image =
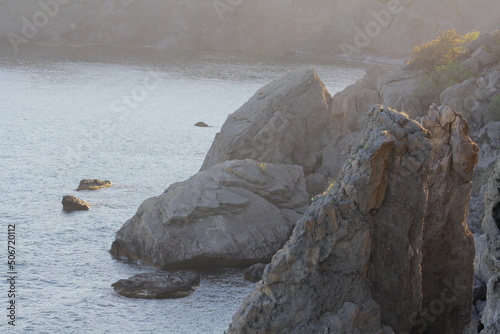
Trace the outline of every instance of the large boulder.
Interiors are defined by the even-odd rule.
[[[427,131],[404,115],[376,105],[370,110],[362,141],[356,154],[352,155],[346,163],[336,183],[329,193],[314,202],[296,227],[291,238],[273,258],[271,264],[267,266],[262,279],[234,316],[228,333],[391,333],[410,332],[412,318],[419,309],[421,301],[421,254],[423,223],[426,200],[425,183],[429,169],[431,145]]]
[[[498,159],[492,175],[487,184],[485,192],[485,215],[482,223],[483,229],[486,235],[487,247],[487,251],[485,255],[485,260],[490,270],[491,274],[488,281],[487,288],[487,303],[482,318],[482,322],[485,328],[481,333],[490,334],[500,333],[500,159]]]
[[[71,195],[65,195],[62,200],[63,208],[63,210],[67,212],[76,211],[85,211],[90,209],[90,205],[87,201],[83,200]]]
[[[325,146],[330,143],[330,109],[331,97],[322,83],[314,69],[308,68],[291,73],[259,89],[249,101],[228,117],[221,130],[216,136],[202,166],[202,171],[227,160],[242,159],[251,159],[262,162],[302,166],[307,177],[318,172],[322,165],[322,153]],[[315,194],[323,190],[312,187],[311,192]],[[328,171],[323,171],[324,176],[332,176]]]
[[[427,180],[428,198],[424,221],[422,276],[423,306],[417,325],[417,330],[423,330],[427,333],[454,334],[461,333],[470,320],[473,296],[472,292],[474,268],[474,239],[467,225],[467,210],[474,169],[478,159],[478,146],[468,137],[468,124],[462,116],[445,106],[439,107],[432,105],[427,116],[423,118],[422,124],[432,134],[431,171]]]
[[[163,273],[147,273],[137,274],[127,279],[122,279],[112,284],[112,286],[117,293],[128,298],[153,299],[181,298],[190,295],[194,290],[193,286],[199,284],[200,278],[198,274],[190,272],[167,272]]]
[[[234,160],[213,166],[185,181],[171,185],[162,195],[148,199],[140,207],[137,212],[117,233],[111,251],[115,255],[136,259],[163,268],[172,268],[249,265],[261,262],[268,262],[276,251],[281,248],[290,235],[293,228],[307,208],[309,200],[302,168],[298,166],[289,166],[260,163],[250,160]]]

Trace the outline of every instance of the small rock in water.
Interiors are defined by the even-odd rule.
[[[257,282],[261,280],[266,266],[266,264],[259,263],[254,265],[253,265],[243,271],[244,277],[247,280],[253,282]]]
[[[72,211],[76,211],[89,210],[90,206],[88,202],[86,201],[70,195],[65,195],[67,196],[63,196],[62,202],[63,206],[63,210],[68,212]]]
[[[127,279],[122,279],[111,285],[116,292],[123,296],[130,298],[155,299],[180,298],[188,296],[194,291],[193,286],[199,284],[200,278],[198,274],[191,272],[166,272],[162,273],[145,273],[137,274]]]
[[[112,183],[109,181],[104,181],[97,179],[85,179],[81,181],[77,189],[77,191],[84,190],[96,190],[102,188],[111,187]]]
[[[209,125],[203,122],[199,122],[194,125],[197,127],[209,127]]]

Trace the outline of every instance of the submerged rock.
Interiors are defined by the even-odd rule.
[[[254,292],[249,295],[233,318],[229,333],[390,333],[410,332],[410,320],[419,309],[421,298],[421,275],[420,271],[423,221],[426,201],[425,181],[429,170],[431,144],[428,132],[417,123],[392,110],[377,106],[371,108],[360,148],[346,163],[336,183],[328,194],[314,202],[296,227],[291,238],[273,258]]]
[[[85,179],[81,181],[77,189],[77,191],[84,190],[97,190],[102,188],[111,187],[112,185],[113,184],[109,181],[105,181],[97,179]]]
[[[90,204],[86,201],[70,195],[65,195],[62,200],[63,208],[63,210],[68,212],[73,211],[80,211],[89,210],[90,208]]]
[[[209,125],[203,122],[198,122],[194,125],[197,127],[209,127]]]
[[[189,272],[168,272],[164,273],[147,273],[137,274],[127,279],[122,279],[111,285],[117,293],[129,298],[156,299],[181,298],[190,295],[194,290],[193,286],[199,284],[200,278],[198,274]]]
[[[461,333],[470,320],[473,297],[474,253],[475,255],[474,239],[467,225],[467,210],[474,168],[478,160],[478,146],[469,139],[467,122],[462,116],[445,106],[439,107],[432,105],[429,111],[429,115],[423,118],[422,125],[431,132],[432,149],[431,172],[427,180],[428,198],[424,221],[422,280],[423,305],[419,318],[415,320],[417,331],[425,329],[424,333],[456,334]]]
[[[481,333],[490,334],[495,334],[500,333],[500,159],[498,159],[492,175],[487,184],[485,192],[485,215],[482,223],[483,229],[486,235],[487,247],[487,251],[485,255],[485,260],[491,272],[487,285],[487,301],[483,315],[481,320],[485,328]]]
[[[260,163],[250,160],[235,160],[216,165],[194,176],[186,181],[172,185],[161,196],[148,199],[142,204],[133,218],[126,222],[117,233],[111,251],[114,255],[136,259],[163,268],[172,268],[249,265],[261,262],[268,262],[276,251],[281,248],[290,235],[293,228],[307,208],[309,200],[301,167]]]

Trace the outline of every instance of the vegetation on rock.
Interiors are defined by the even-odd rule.
[[[479,37],[479,32],[475,31],[462,35],[458,34],[455,29],[451,29],[445,31],[437,38],[414,48],[410,59],[408,63],[412,68],[431,72],[440,67],[456,61],[463,55],[468,52],[466,45]]]
[[[457,61],[454,61],[435,67],[434,70],[424,75],[415,90],[415,95],[417,98],[426,97],[431,97],[427,104],[429,104],[435,101],[439,101],[440,94],[449,87],[456,85],[472,77],[477,77],[477,73],[471,71]]]

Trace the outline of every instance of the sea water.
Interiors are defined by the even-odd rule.
[[[363,76],[365,64],[336,61],[318,61],[304,58],[249,56],[236,53],[196,52],[170,52],[149,50],[83,48],[46,48],[25,46],[15,55],[8,45],[0,45],[0,220],[0,274],[8,279],[8,225],[15,225],[15,298],[8,298],[10,283],[4,278],[0,285],[0,333],[223,333],[244,298],[256,284],[243,281],[241,269],[221,269],[202,271],[200,284],[192,295],[183,299],[160,300],[127,299],[115,293],[110,284],[141,272],[156,272],[156,268],[116,260],[108,253],[115,233],[131,217],[145,198],[159,195],[172,183],[187,179],[198,171],[213,140],[228,115],[245,103],[260,87],[290,71],[306,67],[314,66],[332,95]],[[68,213],[62,211],[61,198],[68,193],[91,202],[91,211]],[[78,182],[86,177],[113,181],[112,187],[95,191],[75,192]],[[15,300],[15,327],[8,325],[9,300]],[[210,124],[208,128],[193,127],[198,120]]]

